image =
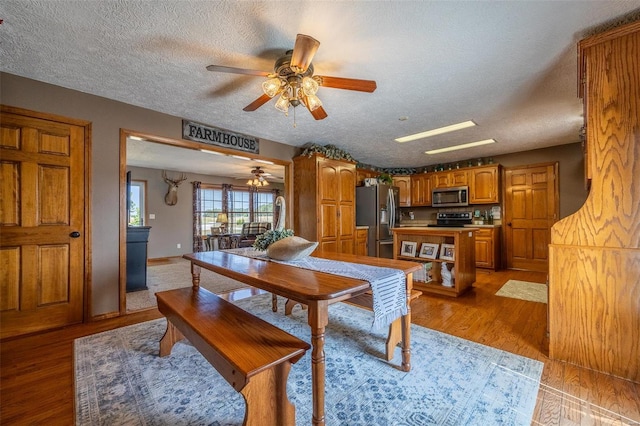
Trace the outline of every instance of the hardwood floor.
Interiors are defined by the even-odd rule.
[[[561,362],[549,360],[546,355],[546,304],[495,296],[495,292],[509,279],[542,282],[546,281],[546,274],[520,271],[503,271],[493,272],[478,270],[476,283],[470,292],[457,299],[441,296],[423,295],[412,303],[413,322],[417,324],[544,362],[545,366],[532,425],[640,425],[640,384],[602,374]],[[134,313],[126,316],[0,342],[0,425],[46,424],[51,425],[69,425],[74,423],[74,393],[73,342],[75,338],[160,317],[156,309]],[[243,297],[235,293],[232,298]]]

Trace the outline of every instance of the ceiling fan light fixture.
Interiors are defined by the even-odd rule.
[[[289,104],[289,100],[286,91],[281,94],[281,95],[275,105],[275,108],[285,113],[286,114],[288,114]]]
[[[282,85],[282,81],[277,77],[273,77],[268,79],[262,83],[262,88],[264,93],[271,98],[275,96],[280,90]]]
[[[315,110],[323,105],[320,99],[315,95],[307,95],[306,99],[308,108],[311,112]]]
[[[302,87],[303,93],[307,96],[317,95],[316,94],[318,90],[319,86],[319,85],[317,81],[310,77],[304,77],[302,80]]]

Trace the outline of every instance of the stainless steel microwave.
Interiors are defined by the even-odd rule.
[[[432,207],[447,207],[468,206],[469,202],[468,195],[469,190],[467,186],[462,187],[437,188],[432,190]]]

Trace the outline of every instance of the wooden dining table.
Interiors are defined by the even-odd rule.
[[[257,258],[253,258],[223,251],[209,251],[182,255],[191,262],[192,283],[194,288],[199,287],[201,268],[206,269],[282,297],[301,303],[308,307],[308,324],[311,329],[311,359],[312,377],[313,425],[325,425],[325,355],[324,351],[325,329],[329,321],[328,305],[348,300],[371,290],[370,282],[306,269]],[[332,260],[398,269],[406,274],[407,314],[401,317],[402,339],[401,343],[402,355],[402,371],[410,372],[410,334],[411,314],[409,302],[413,284],[413,273],[422,267],[416,262],[328,252],[316,252],[312,256]]]

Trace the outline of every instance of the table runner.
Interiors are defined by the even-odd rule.
[[[394,320],[407,313],[406,278],[404,272],[396,269],[313,257],[309,256],[300,260],[288,261],[275,260],[268,257],[264,251],[259,251],[252,248],[236,248],[223,251],[230,253],[263,260],[340,276],[368,281],[372,287],[374,320],[372,325],[373,329],[389,326]]]

